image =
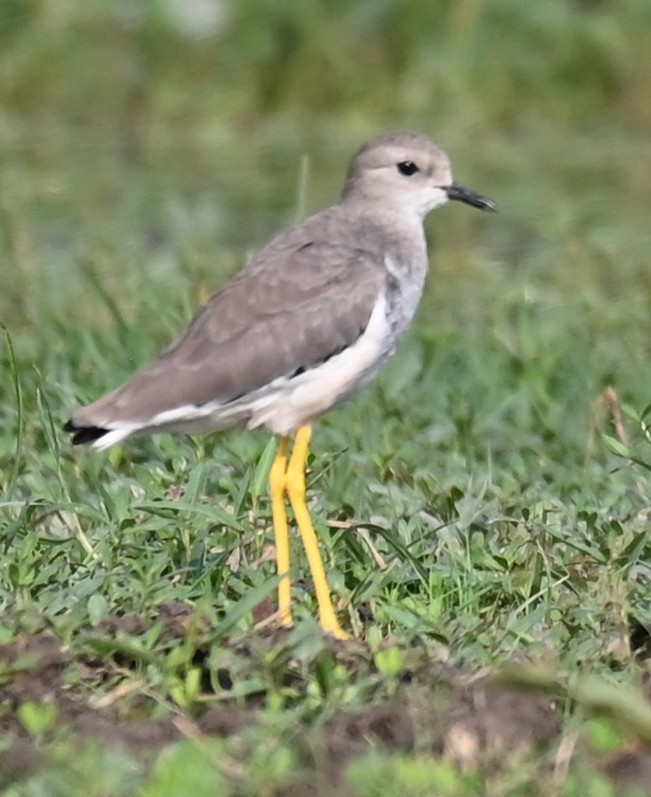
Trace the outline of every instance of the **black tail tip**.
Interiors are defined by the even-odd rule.
[[[68,420],[63,427],[64,432],[73,433],[72,442],[73,445],[79,445],[93,442],[104,436],[109,430],[104,428],[91,426],[86,427],[75,424],[72,420]]]

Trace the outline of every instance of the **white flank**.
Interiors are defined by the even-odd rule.
[[[91,446],[94,450],[103,451],[129,437],[137,431],[143,425],[132,423],[125,423],[117,427],[110,428],[110,431],[92,443]]]
[[[370,381],[391,351],[386,313],[386,302],[382,293],[378,298],[365,331],[354,344],[325,362],[292,379],[280,379],[273,381],[258,402],[251,401],[251,418],[248,424],[249,428],[264,426],[276,434],[286,435],[317,418]]]
[[[211,432],[237,425],[245,425],[249,428],[265,427],[275,434],[286,435],[291,434],[304,424],[312,422],[369,382],[392,351],[394,347],[386,317],[386,302],[384,296],[380,294],[364,332],[354,344],[337,355],[295,377],[280,377],[257,390],[235,401],[224,404],[218,401],[209,402],[199,406],[189,404],[166,410],[144,421],[116,421],[107,425],[108,432],[92,444],[93,449],[103,450],[133,435],[161,432],[178,432],[192,434]]]

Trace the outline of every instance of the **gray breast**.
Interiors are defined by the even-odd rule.
[[[393,348],[397,345],[409,329],[417,308],[422,296],[427,264],[425,257],[408,264],[397,260],[391,255],[385,255],[384,264],[387,274],[386,300],[387,304],[387,319],[391,332]]]

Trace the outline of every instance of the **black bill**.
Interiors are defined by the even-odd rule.
[[[460,201],[482,210],[486,211],[497,212],[499,207],[491,200],[456,183],[453,183],[445,188],[449,200]]]

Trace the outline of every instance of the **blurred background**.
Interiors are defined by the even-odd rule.
[[[3,0],[0,11],[0,312],[22,362],[39,366],[66,394],[63,401],[85,400],[114,385],[117,363],[121,378],[172,338],[194,307],[283,226],[337,199],[350,154],[368,137],[399,128],[429,133],[451,156],[456,180],[497,200],[503,212],[494,218],[459,206],[442,208],[428,220],[435,271],[418,321],[420,333],[395,380],[408,384],[427,364],[427,345],[445,344],[469,362],[489,350],[497,357],[484,381],[477,362],[467,400],[476,403],[499,369],[504,369],[503,389],[529,390],[528,425],[538,418],[583,450],[593,400],[610,384],[639,408],[651,398],[651,223],[651,4],[646,0],[453,0],[388,2],[384,0],[140,0]],[[84,344],[71,350],[71,329]]]

